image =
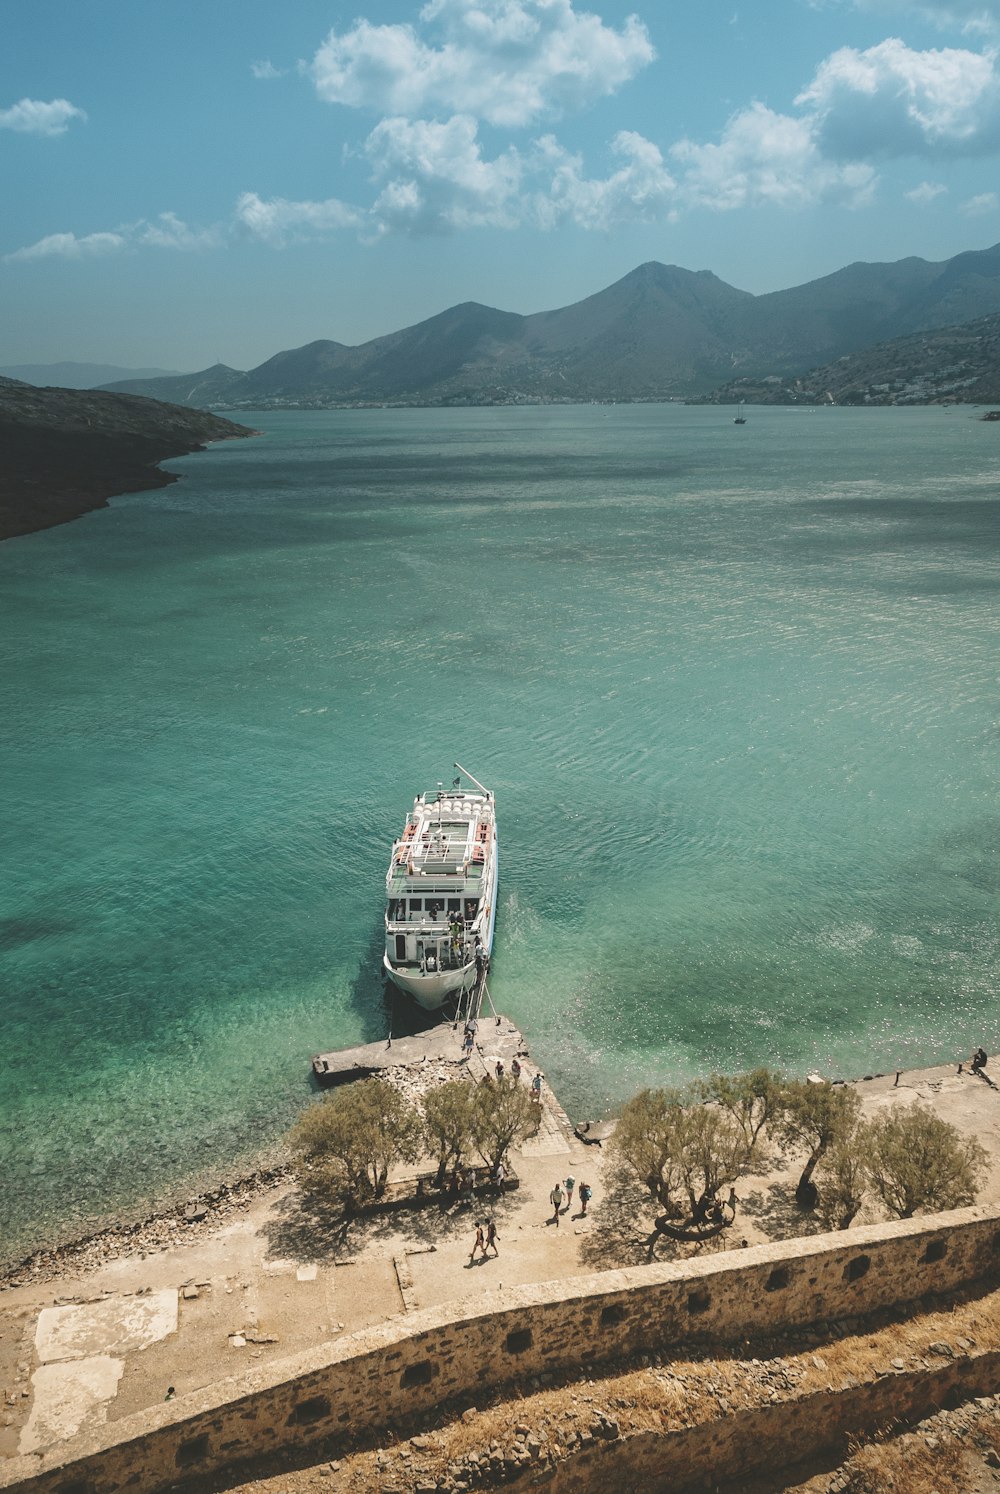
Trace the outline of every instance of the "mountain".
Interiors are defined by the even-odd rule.
[[[137,396],[38,386],[0,377],[0,445],[5,457],[0,469],[0,540],[68,521],[104,504],[111,495],[165,486],[178,478],[162,471],[155,465],[165,459],[203,449],[204,442],[254,434],[249,429],[203,411],[163,404]]]
[[[1000,313],[959,325],[936,328],[884,342],[787,379],[778,376],[736,379],[697,399],[697,403],[731,404],[743,400],[756,404],[839,404],[890,405],[940,403],[1000,403]]]
[[[613,285],[568,307],[525,316],[468,301],[413,326],[355,347],[323,339],[278,354],[244,375],[220,368],[170,382],[171,399],[237,408],[374,404],[490,404],[601,399],[648,400],[697,396],[735,375],[787,379],[880,342],[1000,312],[1000,245],[937,264],[913,257],[886,264],[857,263],[802,286],[758,296],[733,288],[711,273],[651,262],[638,267]],[[141,393],[163,393],[164,383],[116,385]]]
[[[16,380],[42,387],[51,386],[80,389],[91,388],[110,383],[116,380],[149,380],[169,376],[169,371],[153,368],[129,369],[112,365],[71,362],[60,362],[52,364],[30,364],[16,365],[0,368],[0,375]]]
[[[109,380],[99,385],[103,391],[138,394],[164,402],[203,408],[224,401],[228,393],[246,375],[220,363],[198,373],[183,375],[162,375],[154,378],[142,379],[135,376],[125,379]]]

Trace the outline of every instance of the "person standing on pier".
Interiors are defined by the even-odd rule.
[[[558,1226],[565,1195],[561,1183],[557,1181],[550,1194],[550,1202],[553,1206],[554,1212],[551,1222]]]

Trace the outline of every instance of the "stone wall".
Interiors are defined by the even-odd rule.
[[[749,1474],[790,1467],[823,1450],[839,1458],[847,1455],[851,1437],[872,1433],[901,1421],[910,1423],[931,1415],[947,1404],[995,1393],[1000,1369],[1000,1354],[992,1352],[955,1360],[934,1370],[892,1374],[836,1391],[817,1392],[719,1417],[715,1422],[671,1431],[634,1433],[614,1441],[598,1441],[555,1466],[522,1475],[522,1489],[542,1484],[553,1494],[577,1494],[623,1488],[670,1492],[703,1487],[707,1472],[715,1481],[734,1480]]]
[[[464,1405],[490,1392],[546,1372],[571,1372],[641,1352],[661,1352],[693,1339],[726,1342],[842,1316],[856,1316],[992,1276],[1000,1265],[1000,1212],[979,1207],[924,1219],[874,1226],[727,1253],[678,1265],[654,1265],[483,1294],[474,1304],[415,1313],[129,1417],[35,1457],[21,1457],[0,1468],[0,1489],[20,1484],[27,1494],[111,1494],[127,1485],[148,1492],[188,1475],[205,1474],[250,1456],[321,1442],[335,1446],[370,1437],[449,1402]]]

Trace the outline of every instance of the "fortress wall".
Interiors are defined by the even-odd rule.
[[[154,1491],[188,1474],[205,1474],[247,1457],[320,1442],[345,1446],[425,1414],[447,1401],[463,1405],[505,1386],[547,1373],[570,1373],[641,1352],[662,1352],[693,1340],[736,1341],[837,1317],[861,1315],[992,1276],[1000,1265],[1000,1211],[978,1208],[784,1242],[672,1265],[653,1265],[486,1293],[474,1304],[416,1312],[109,1424],[96,1432],[0,1466],[0,1489],[21,1485],[28,1494],[111,1494],[125,1486]]]
[[[944,1405],[995,1394],[1000,1370],[1000,1353],[990,1352],[953,1361],[931,1371],[889,1372],[846,1389],[812,1393],[719,1417],[716,1421],[670,1431],[632,1433],[616,1441],[598,1442],[555,1465],[521,1477],[521,1486],[529,1489],[543,1483],[552,1494],[584,1494],[626,1487],[675,1494],[677,1490],[703,1488],[707,1472],[716,1482],[795,1466],[821,1453],[846,1457],[850,1438],[903,1422],[911,1423],[933,1414]]]

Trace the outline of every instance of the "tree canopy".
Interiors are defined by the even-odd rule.
[[[390,1168],[403,1161],[413,1162],[420,1153],[424,1130],[421,1115],[394,1087],[382,1079],[370,1078],[333,1091],[307,1110],[292,1131],[290,1142],[300,1181],[311,1192],[328,1192],[350,1205],[383,1196]]]

